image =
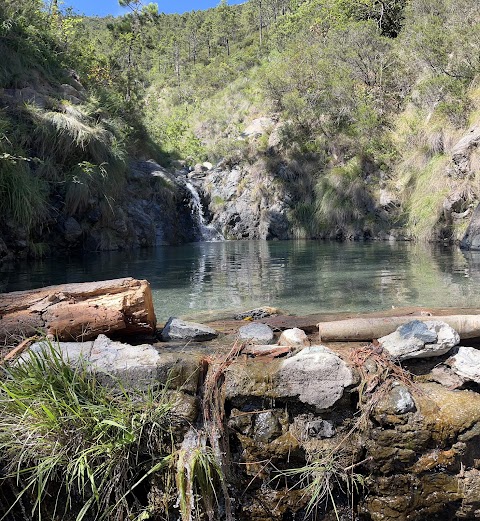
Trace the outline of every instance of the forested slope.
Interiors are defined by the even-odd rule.
[[[45,228],[53,229],[60,215],[78,217],[86,212],[91,194],[100,195],[94,205],[103,204],[102,219],[115,221],[116,201],[121,197],[130,158],[153,159],[167,166],[179,159],[190,165],[206,160],[246,172],[255,172],[261,185],[262,171],[284,196],[290,236],[351,238],[415,238],[423,240],[457,240],[462,236],[478,198],[478,132],[480,101],[480,16],[476,0],[252,0],[231,7],[223,0],[217,8],[180,15],[160,14],[156,5],[129,1],[130,14],[116,18],[89,18],[59,11],[55,2],[46,10],[40,0],[5,1],[0,8],[2,67],[0,71],[0,117],[2,232],[5,243],[14,235],[28,245],[22,251],[40,254],[52,240]],[[115,241],[97,241],[95,248],[119,247]],[[209,205],[213,215],[223,204],[219,197]]]

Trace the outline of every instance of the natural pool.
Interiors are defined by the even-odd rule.
[[[411,305],[451,307],[467,306],[480,307],[480,253],[462,252],[456,248],[400,243],[377,242],[363,243],[342,243],[318,241],[227,241],[208,243],[195,243],[179,246],[163,246],[150,250],[125,252],[88,253],[78,257],[46,259],[14,266],[4,266],[0,273],[0,292],[13,291],[69,282],[91,281],[129,276],[148,279],[152,286],[157,316],[161,321],[172,315],[195,316],[209,310],[243,310],[262,305],[271,305],[296,314],[320,312],[364,311]]]

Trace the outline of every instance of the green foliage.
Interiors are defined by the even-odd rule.
[[[137,487],[150,475],[170,465],[172,458],[171,451],[172,405],[163,390],[131,391],[124,389],[114,379],[109,386],[101,385],[85,363],[80,361],[73,366],[65,361],[52,344],[46,342],[40,352],[30,352],[25,360],[8,368],[4,379],[0,383],[0,445],[5,472],[3,488],[16,482],[21,489],[11,508],[12,516],[16,507],[31,510],[31,518],[62,518],[75,512],[77,521],[93,516],[97,519],[121,519],[141,513],[145,507],[135,495]]]
[[[435,232],[437,225],[441,219],[443,211],[443,203],[450,192],[448,180],[443,173],[446,170],[447,160],[444,156],[438,155],[432,158],[424,168],[412,175],[409,185],[407,189],[409,193],[406,206],[408,218],[407,225],[409,229],[415,237],[424,240],[429,240],[434,237]]]
[[[336,230],[353,229],[362,227],[369,213],[374,207],[373,200],[362,179],[361,162],[356,157],[343,167],[335,167],[327,174],[320,179],[316,187],[317,195],[317,217],[323,228]]]

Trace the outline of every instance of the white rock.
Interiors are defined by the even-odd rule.
[[[283,361],[278,376],[277,392],[279,396],[297,396],[300,401],[314,406],[318,409],[327,409],[336,403],[342,396],[345,388],[353,383],[353,376],[351,370],[340,357],[324,346],[312,346],[304,349],[294,356]]]
[[[442,355],[446,353],[453,347],[459,343],[460,338],[457,332],[447,324],[439,320],[421,321],[415,320],[401,326],[394,332],[379,339],[379,343],[382,345],[383,349],[395,359],[402,360],[416,358],[433,357]]]
[[[462,378],[466,381],[472,381],[480,384],[480,350],[470,347],[462,346],[458,348],[458,352],[452,357],[447,360],[446,364],[450,366],[453,372]]]
[[[293,329],[288,329],[282,332],[277,345],[285,346],[300,347],[306,347],[310,345],[310,342],[305,332],[298,328],[291,328]]]

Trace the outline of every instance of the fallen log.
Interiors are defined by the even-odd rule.
[[[124,278],[106,281],[66,284],[25,291],[0,294],[0,344],[16,344],[15,338],[31,336],[42,332],[63,341],[74,340],[87,340],[95,338],[101,333],[117,336],[129,336],[135,334],[154,334],[156,322],[150,286],[147,281],[130,278]]]
[[[445,322],[458,332],[461,339],[465,339],[480,338],[480,315],[454,315],[440,316],[424,315],[418,316],[406,315],[408,316],[384,317],[356,318],[335,321],[323,322],[318,324],[320,340],[325,342],[360,341],[369,341],[380,338],[393,332],[400,326],[414,320],[419,320],[423,321],[432,320],[440,320]]]

